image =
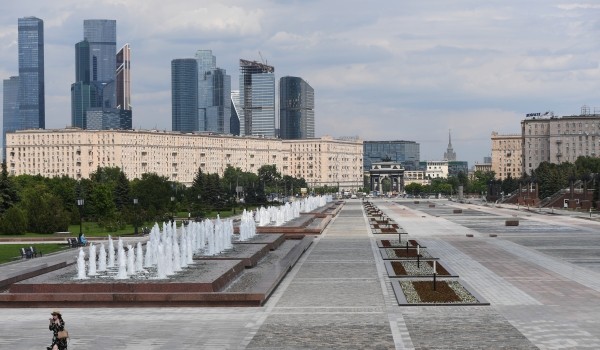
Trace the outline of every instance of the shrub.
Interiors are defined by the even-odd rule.
[[[24,211],[16,207],[11,207],[5,212],[0,221],[0,230],[3,234],[10,235],[24,234],[27,230],[27,219]]]

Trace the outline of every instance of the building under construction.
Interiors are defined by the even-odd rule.
[[[240,135],[251,135],[272,137],[276,137],[275,128],[275,82],[274,67],[266,64],[257,62],[240,59],[240,101],[242,108],[240,115]]]

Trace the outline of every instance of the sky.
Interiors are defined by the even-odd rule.
[[[441,160],[448,145],[449,130],[458,160],[468,161],[470,166],[491,154],[491,133],[518,134],[525,114],[551,111],[558,116],[579,114],[584,104],[593,109],[600,106],[600,1],[578,2],[547,0],[407,0],[403,1],[307,0],[240,0],[226,1],[172,0],[168,1],[146,0],[19,0],[0,11],[0,78],[5,79],[18,74],[17,21],[20,17],[35,16],[44,20],[45,54],[46,129],[70,126],[70,85],[75,81],[74,44],[83,39],[83,19],[117,19],[117,48],[128,42],[131,46],[133,125],[135,129],[171,130],[170,61],[177,58],[192,58],[198,49],[211,49],[219,67],[226,69],[232,80],[232,89],[238,89],[239,59],[263,61],[275,67],[276,80],[287,75],[302,77],[315,89],[316,136],[357,136],[363,140],[408,140],[420,143],[421,160]]]

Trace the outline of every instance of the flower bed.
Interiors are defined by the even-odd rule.
[[[416,261],[392,261],[391,265],[396,276],[414,276],[433,275],[433,261],[426,261],[420,262],[419,267]],[[450,276],[450,273],[438,262],[436,265],[437,276]]]
[[[433,290],[433,281],[400,281],[399,284],[408,304],[464,304],[480,303],[473,295],[457,281],[436,281],[436,290]]]
[[[404,246],[406,243],[406,241],[402,242],[397,241],[399,240],[392,241],[394,240],[381,240],[381,243],[382,247],[393,247]],[[408,240],[409,246],[410,247],[416,247],[418,243],[417,242],[416,240]]]
[[[412,248],[408,249],[400,248],[395,248],[393,249],[384,249],[389,259],[393,259],[404,258],[404,259],[409,258],[412,260],[417,260],[417,249]],[[420,256],[423,260],[423,258],[433,258],[425,249],[420,249]]]

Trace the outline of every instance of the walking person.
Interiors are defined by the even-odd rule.
[[[67,336],[61,337],[63,336],[59,337],[59,332],[65,331],[65,323],[59,310],[55,310],[51,313],[52,317],[49,320],[50,324],[49,325],[49,330],[53,332],[53,336],[51,346],[46,348],[49,350],[67,350]]]

